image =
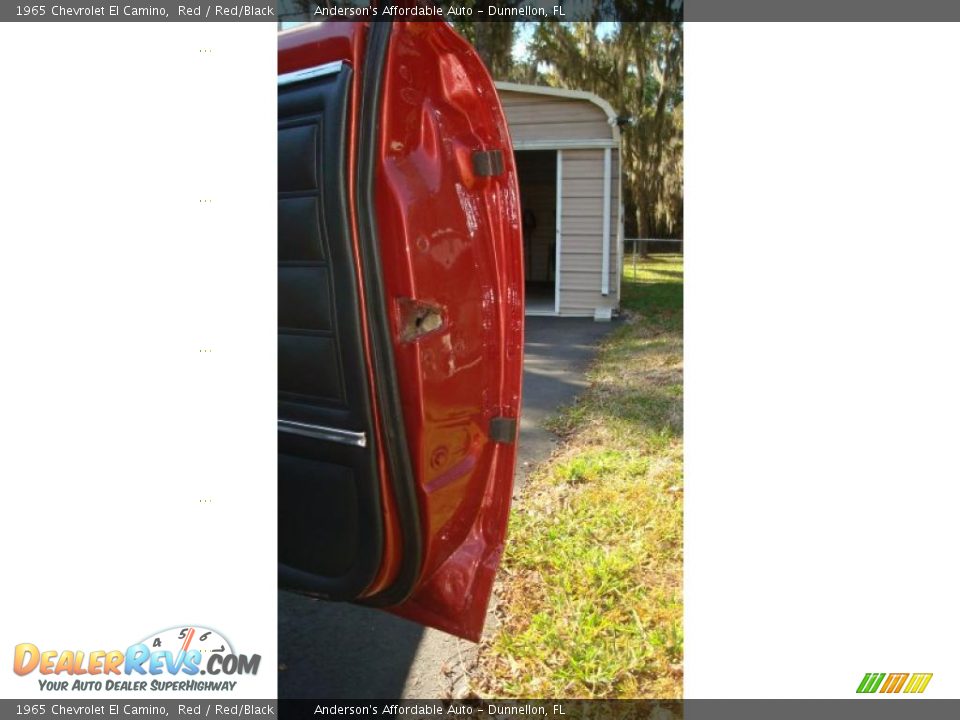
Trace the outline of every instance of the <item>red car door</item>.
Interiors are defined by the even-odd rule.
[[[280,33],[278,60],[278,352],[279,570],[281,586],[318,597],[364,603],[472,640],[479,639],[505,536],[513,480],[520,406],[523,336],[523,280],[521,218],[515,166],[506,122],[491,78],[473,49],[447,23],[378,22],[324,22]]]

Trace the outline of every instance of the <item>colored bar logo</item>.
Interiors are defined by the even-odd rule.
[[[886,694],[897,693],[919,694],[924,692],[932,677],[932,673],[893,673],[889,674],[868,672],[864,676],[856,692],[861,694],[880,693]]]

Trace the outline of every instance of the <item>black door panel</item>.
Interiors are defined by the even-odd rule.
[[[382,550],[382,528],[379,487],[369,388],[364,359],[355,265],[349,243],[345,163],[347,103],[351,78],[350,68],[343,66],[330,73],[278,88],[278,237],[279,545],[281,583],[302,591],[336,599],[354,599],[371,583],[379,567]]]

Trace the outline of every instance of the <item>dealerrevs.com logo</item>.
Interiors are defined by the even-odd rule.
[[[870,694],[874,693],[891,694],[903,693],[910,694],[919,694],[924,692],[932,677],[932,673],[868,673],[864,675],[856,692]]]
[[[215,630],[196,626],[172,627],[152,634],[122,650],[66,650],[42,649],[31,643],[22,643],[15,646],[13,669],[17,675],[27,676],[37,672],[40,689],[46,691],[233,691],[238,683],[234,677],[257,674],[261,658],[259,654],[237,654],[228,640]]]

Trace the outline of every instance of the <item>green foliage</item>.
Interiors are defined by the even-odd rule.
[[[502,79],[510,77],[513,65],[512,51],[517,35],[516,23],[510,21],[488,22],[476,22],[472,20],[454,20],[452,24],[474,47],[492,75],[496,78]],[[489,3],[467,0],[456,4],[465,7],[484,7]],[[441,3],[446,7],[451,3]],[[516,3],[506,3],[511,6]]]

